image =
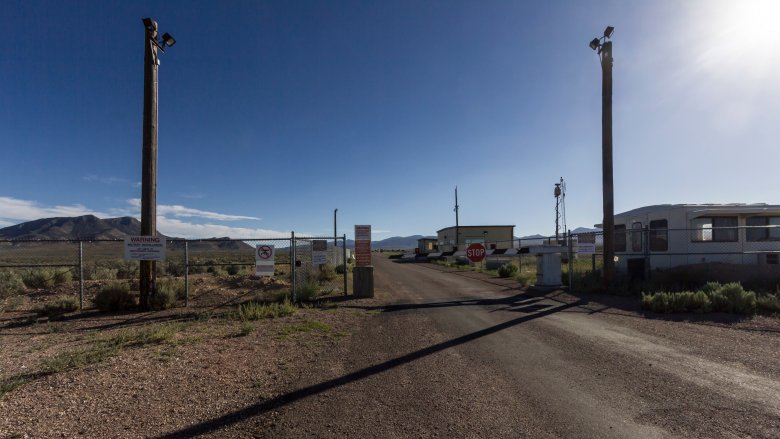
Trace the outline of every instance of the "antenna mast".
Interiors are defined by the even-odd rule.
[[[458,198],[457,185],[455,188],[455,208],[454,208],[456,220],[456,234],[455,245],[454,250],[458,250],[457,245],[458,247],[459,241],[459,209]]]
[[[555,184],[554,195],[556,199],[555,212],[555,235],[556,243],[559,242],[560,227],[560,223],[563,222],[563,229],[566,230],[565,198],[566,186],[564,179],[561,177],[558,183]]]

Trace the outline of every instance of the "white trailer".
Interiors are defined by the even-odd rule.
[[[643,207],[615,215],[615,254],[617,258],[616,268],[634,273],[648,269],[669,268],[683,265],[719,262],[738,264],[778,264],[780,255],[780,205],[754,204],[668,204]]]

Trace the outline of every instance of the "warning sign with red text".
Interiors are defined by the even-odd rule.
[[[355,257],[357,266],[371,266],[371,225],[355,225]]]

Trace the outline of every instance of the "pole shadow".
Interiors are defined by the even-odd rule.
[[[350,373],[343,376],[299,389],[210,420],[204,421],[177,431],[158,436],[159,439],[167,439],[193,437],[209,433],[295,402],[314,395],[373,376],[453,347],[461,345],[523,323],[562,311],[569,308],[581,305],[581,302],[574,302],[547,309],[536,313],[516,318],[508,321],[412,352],[403,356]]]

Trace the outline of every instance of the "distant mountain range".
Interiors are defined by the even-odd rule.
[[[132,217],[125,217],[101,219],[91,215],[84,216],[48,218],[31,221],[0,229],[0,239],[29,240],[63,239],[78,240],[88,240],[121,239],[127,236],[136,236],[141,234],[141,222]],[[436,238],[435,236],[413,235],[411,236],[396,236],[372,242],[372,248],[389,250],[393,249],[404,250],[416,248],[420,238]],[[248,245],[241,241],[231,241],[227,238],[211,238],[211,239],[190,244],[191,246],[229,250],[238,249]],[[539,234],[515,238],[525,241],[541,240],[548,237]],[[576,234],[601,231],[597,229],[580,227],[571,231]],[[347,240],[347,248],[354,248],[354,240]],[[159,233],[159,236],[171,239],[176,239]]]
[[[40,219],[11,226],[0,229],[0,239],[17,240],[105,240],[122,239],[127,236],[136,236],[141,234],[141,223],[134,217],[125,217],[101,219],[91,215],[85,215],[76,217],[61,217]],[[246,243],[239,241],[229,241],[229,238],[212,238],[211,240],[201,241],[191,244],[191,248],[203,250],[208,249],[233,250],[248,247]],[[177,239],[159,233],[158,236],[168,239]]]

